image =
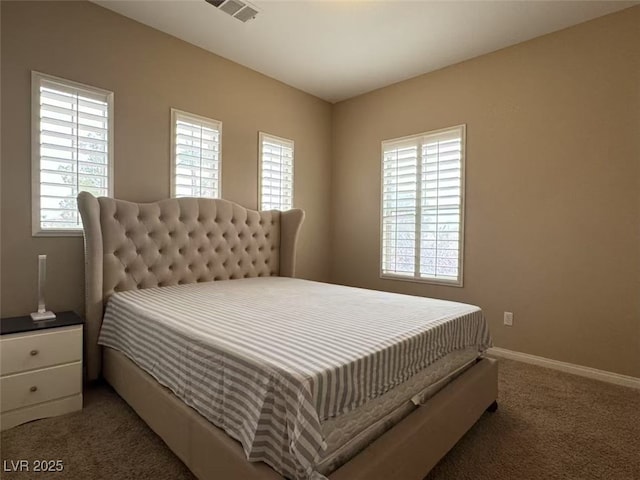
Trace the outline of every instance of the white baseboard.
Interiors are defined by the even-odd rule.
[[[496,347],[492,347],[486,353],[491,356],[500,357],[544,367],[569,373],[614,384],[640,389],[640,378],[615,373],[555,360]]]

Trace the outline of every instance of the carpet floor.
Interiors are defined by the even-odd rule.
[[[485,413],[479,421],[429,474],[425,480],[528,480],[603,480],[640,480],[640,391],[608,384],[513,361],[500,360],[499,409],[494,413]],[[85,407],[81,412],[29,423],[1,433],[0,458],[3,464],[2,478],[19,480],[26,479],[129,479],[178,480],[195,478],[188,470],[168,449],[164,444],[109,387],[102,385],[85,391]],[[22,460],[63,460],[64,472],[45,474],[7,472],[8,461]]]

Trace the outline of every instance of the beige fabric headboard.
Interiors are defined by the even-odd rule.
[[[88,380],[98,379],[101,369],[101,351],[97,341],[106,302],[111,294],[118,291],[199,282],[274,275],[294,277],[297,238],[305,213],[298,209],[283,212],[273,211],[253,211],[226,200],[197,198],[174,198],[146,204],[140,204],[104,197],[97,198],[86,192],[78,194],[78,204],[84,227],[86,301],[85,324],[85,356]]]

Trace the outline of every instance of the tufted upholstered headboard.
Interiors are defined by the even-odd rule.
[[[197,198],[174,198],[146,204],[140,204],[104,197],[97,198],[86,192],[78,194],[78,204],[84,227],[85,249],[85,356],[88,380],[99,378],[101,367],[101,350],[97,342],[106,303],[110,295],[118,291],[209,281],[273,275],[294,276],[297,238],[305,213],[298,209],[286,211],[253,211],[226,200]]]

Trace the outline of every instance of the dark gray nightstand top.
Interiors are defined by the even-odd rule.
[[[83,318],[71,310],[64,312],[56,312],[56,319],[34,322],[29,315],[17,317],[3,318],[0,321],[0,335],[36,331],[67,326],[84,324]]]

